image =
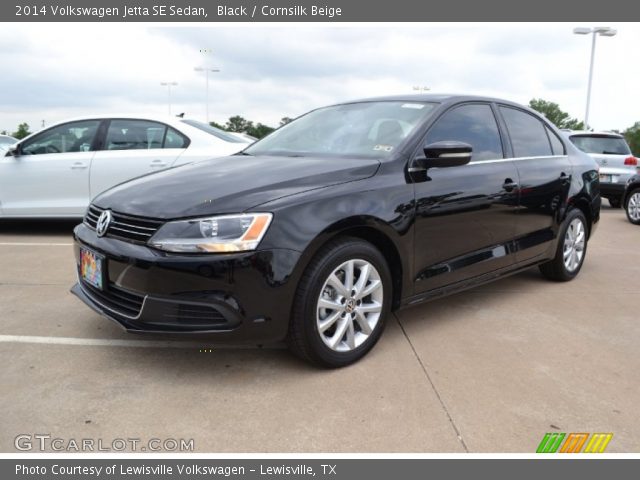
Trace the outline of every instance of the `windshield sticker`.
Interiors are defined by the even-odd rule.
[[[423,104],[406,103],[402,105],[401,108],[420,109],[424,108],[425,105]]]
[[[390,152],[392,151],[394,147],[390,145],[386,145],[378,144],[373,147],[374,152],[375,151],[381,151]]]

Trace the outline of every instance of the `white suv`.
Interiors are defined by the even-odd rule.
[[[623,136],[612,132],[568,131],[563,131],[578,148],[591,156],[599,164],[600,188],[601,196],[608,199],[611,206],[615,208],[620,207],[626,184],[630,177],[640,172],[638,165],[638,160],[632,153]]]

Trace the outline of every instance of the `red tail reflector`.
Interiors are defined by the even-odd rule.
[[[635,166],[639,165],[638,164],[638,160],[636,157],[632,156],[625,158],[624,165]]]

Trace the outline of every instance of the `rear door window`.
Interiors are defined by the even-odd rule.
[[[164,144],[164,148],[186,148],[188,144],[188,141],[186,137],[176,130],[170,127],[169,127],[166,134]]]
[[[546,127],[541,120],[526,112],[513,108],[504,106],[500,106],[500,110],[505,121],[510,138],[515,157],[525,157],[548,156],[553,155],[550,141],[545,130]]]
[[[545,126],[547,134],[551,143],[552,151],[554,155],[562,155],[566,154],[564,145],[557,135],[547,126]]]
[[[166,125],[156,122],[141,120],[130,120],[111,120],[106,138],[105,147],[106,150],[142,150],[163,148],[166,130]]]

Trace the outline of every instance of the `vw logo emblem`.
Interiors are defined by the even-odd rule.
[[[98,219],[96,226],[96,232],[99,237],[103,237],[107,232],[109,226],[112,220],[112,214],[110,210],[106,210],[101,213]]]

